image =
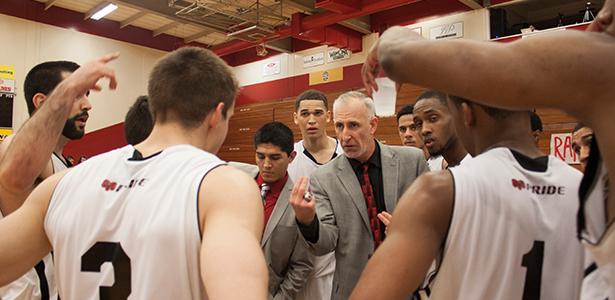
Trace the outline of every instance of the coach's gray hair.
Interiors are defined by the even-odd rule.
[[[339,106],[348,103],[350,100],[355,99],[360,101],[364,104],[367,109],[367,116],[369,120],[376,115],[374,103],[372,99],[364,94],[360,92],[356,91],[350,91],[340,95],[333,103],[333,115],[338,110]]]

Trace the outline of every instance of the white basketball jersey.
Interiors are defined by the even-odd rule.
[[[290,163],[287,170],[290,178],[295,182],[302,176],[310,176],[320,165],[313,160],[304,153],[305,149],[303,145],[303,140],[294,143],[294,151],[296,152],[296,156],[294,160]],[[339,141],[337,141],[336,146],[335,153],[339,155],[344,152]]]
[[[0,288],[0,300],[45,300],[49,299],[53,300],[57,299],[57,291],[54,276],[53,259],[51,254],[47,254],[36,266],[14,282]],[[53,173],[57,173],[68,168],[64,162],[53,152],[51,159]],[[0,213],[0,221],[3,217],[1,211]]]
[[[516,155],[506,148],[495,148],[484,153],[455,168],[449,169],[454,179],[454,208],[443,254],[443,260],[434,282],[431,299],[496,299],[505,300],[536,299],[547,300],[578,299],[583,275],[583,257],[582,246],[575,237],[575,217],[578,206],[577,194],[581,176],[580,172],[553,157],[548,157],[548,164],[540,166],[538,161]]]
[[[99,299],[111,297],[117,299],[203,299],[206,295],[201,282],[199,262],[199,251],[201,243],[198,204],[198,191],[203,177],[214,168],[225,163],[214,155],[187,145],[172,146],[157,154],[136,160],[131,160],[135,151],[132,145],[91,158],[73,169],[58,183],[51,198],[45,221],[45,230],[54,250],[57,282],[60,296],[65,299]]]
[[[442,165],[444,158],[440,155],[436,156],[431,156],[427,159],[427,163],[430,171],[438,171],[443,169],[442,166]]]
[[[296,299],[300,300],[323,299],[330,299],[333,282],[332,284],[336,264],[335,257],[335,252],[330,253],[315,257],[314,262],[313,269],[303,289],[296,294]],[[308,177],[321,166],[304,153],[305,149],[303,144],[303,140],[294,143],[294,150],[296,153],[296,158],[288,165],[288,173],[290,178],[296,182],[300,176],[304,176]],[[336,147],[335,151],[336,155],[342,154],[343,150],[339,141],[336,141]]]

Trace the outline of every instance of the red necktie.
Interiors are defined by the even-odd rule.
[[[362,165],[363,171],[363,182],[361,188],[365,198],[370,225],[374,240],[374,250],[381,244],[382,240],[380,226],[380,222],[377,216],[378,212],[376,202],[371,183],[369,178],[368,169],[368,164]]]

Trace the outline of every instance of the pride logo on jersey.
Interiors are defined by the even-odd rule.
[[[555,195],[553,194],[564,195],[565,193],[565,186],[541,185],[531,185],[521,180],[516,179],[512,179],[512,186],[520,190],[527,190],[534,194],[543,195]]]
[[[147,180],[144,178],[141,179],[132,179],[129,183],[125,185],[123,184],[119,184],[116,182],[106,179],[102,182],[101,187],[106,191],[113,191],[118,192],[122,189],[125,188],[127,189],[139,186],[143,186]]]

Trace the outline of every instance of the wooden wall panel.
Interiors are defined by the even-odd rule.
[[[235,108],[235,114],[230,122],[228,136],[219,153],[220,157],[225,160],[254,163],[254,155],[253,136],[256,130],[266,123],[275,120],[286,124],[293,130],[296,142],[302,138],[298,127],[293,120],[295,97],[290,97],[271,102],[247,105]],[[550,138],[552,133],[562,133],[571,132],[576,123],[575,119],[559,110],[551,109],[540,109],[536,111],[542,120],[544,130],[541,136],[539,147],[545,154],[549,154]],[[384,143],[394,145],[400,145],[401,141],[397,132],[397,125],[395,116],[379,118],[379,122],[375,137]],[[396,111],[406,104],[414,103],[416,98],[426,89],[419,86],[405,84],[400,88],[396,105]],[[333,102],[344,90],[328,94],[329,108],[331,111]],[[331,136],[335,136],[334,123],[330,122],[327,128],[327,133]]]

